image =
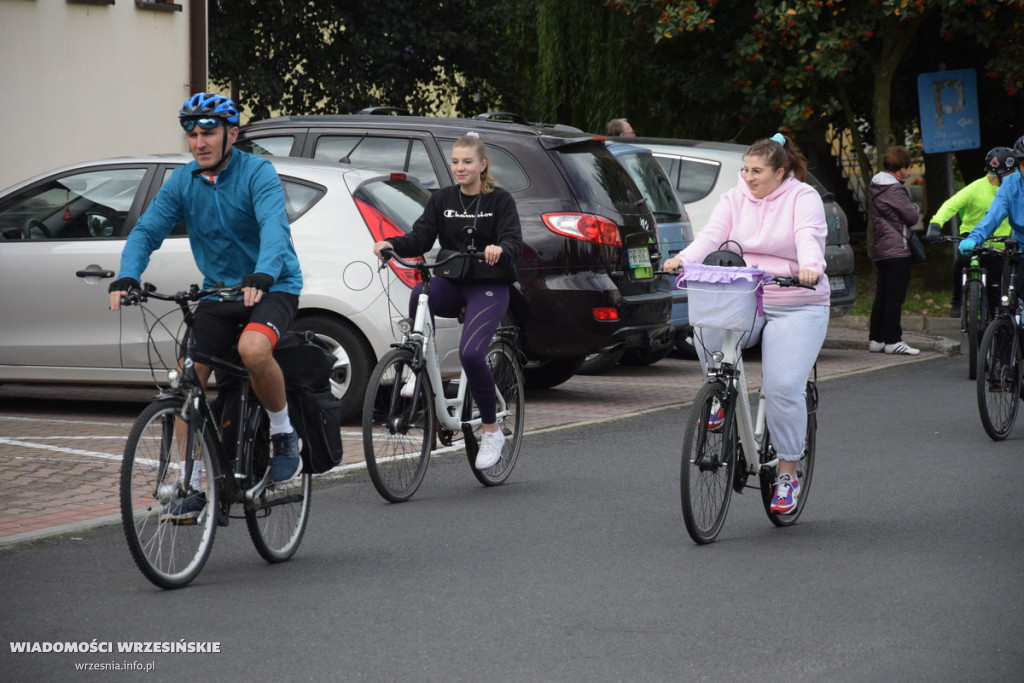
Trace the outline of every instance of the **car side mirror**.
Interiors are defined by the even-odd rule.
[[[111,237],[114,232],[114,226],[111,220],[107,216],[96,213],[86,213],[86,221],[91,237]]]

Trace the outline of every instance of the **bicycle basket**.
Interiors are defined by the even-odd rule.
[[[772,277],[759,269],[748,267],[731,267],[697,264],[687,264],[683,272],[677,279],[677,285],[688,290],[689,320],[694,327],[705,327],[732,330],[751,330],[757,317],[763,316],[762,300],[763,284]]]

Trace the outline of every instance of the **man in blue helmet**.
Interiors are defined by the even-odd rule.
[[[302,279],[298,260],[292,243],[281,182],[272,165],[265,159],[232,148],[238,136],[239,112],[233,100],[217,94],[199,93],[186,100],[178,115],[194,161],[175,170],[132,230],[122,252],[119,276],[109,287],[109,308],[119,311],[122,297],[138,285],[151,256],[181,219],[185,220],[193,257],[204,278],[203,287],[242,285],[243,302],[200,301],[195,312],[197,354],[222,358],[237,340],[239,354],[251,377],[252,387],[269,416],[273,455],[270,469],[273,482],[287,482],[301,473],[300,441],[289,420],[283,374],[273,355],[273,349],[296,315]],[[197,516],[205,504],[205,496],[197,490],[175,512],[183,519]],[[196,364],[199,378],[205,384],[212,370],[209,366]]]

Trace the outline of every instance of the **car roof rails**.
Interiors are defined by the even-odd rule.
[[[487,112],[478,115],[475,119],[490,121],[506,121],[513,123],[530,126],[532,124],[520,115],[509,112]]]
[[[389,115],[408,116],[410,115],[408,111],[402,108],[396,107],[377,106],[373,107],[367,107],[356,113],[359,115]]]

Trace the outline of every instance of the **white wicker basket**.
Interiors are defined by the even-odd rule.
[[[759,269],[746,267],[730,267],[693,264],[687,266],[676,282],[688,291],[689,321],[692,326],[744,331],[751,330],[758,316],[764,316],[761,302],[763,283],[771,277]]]

